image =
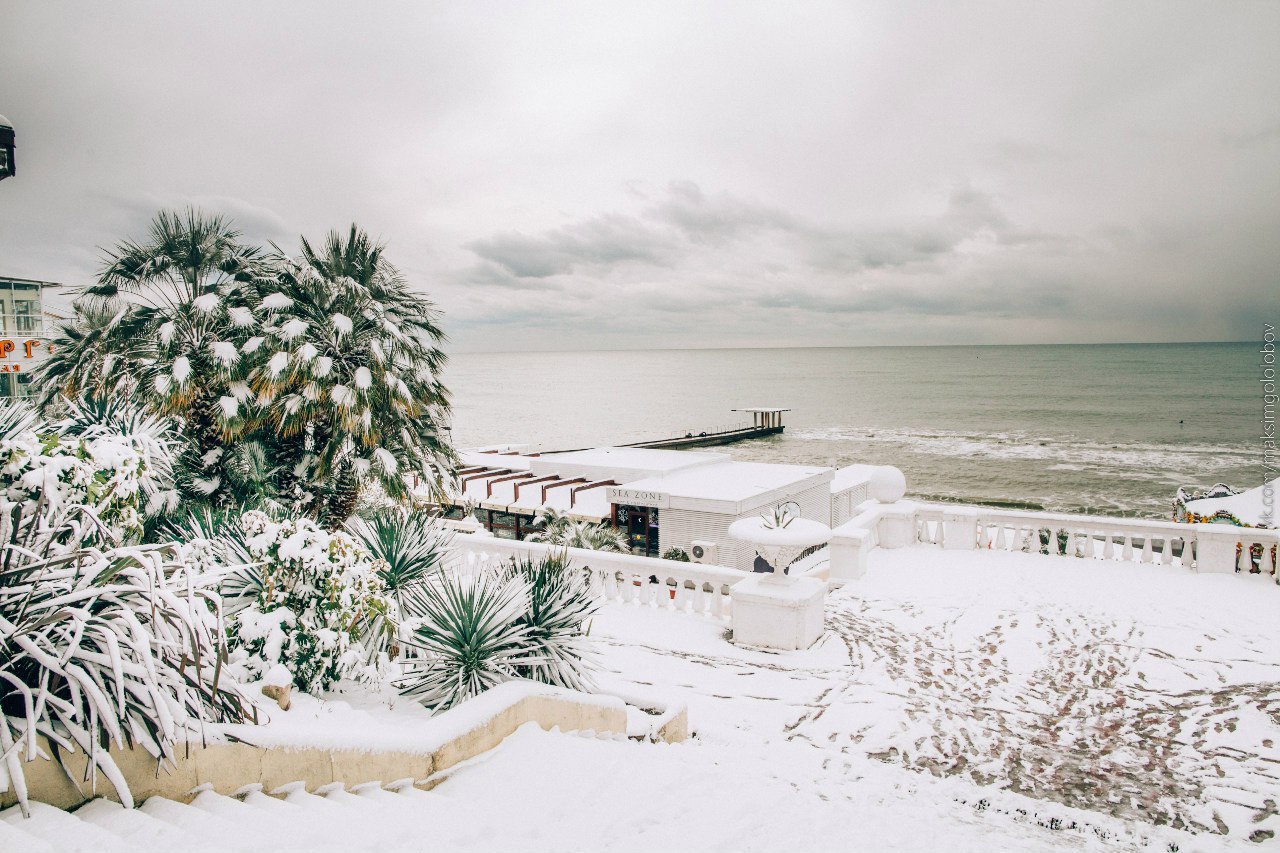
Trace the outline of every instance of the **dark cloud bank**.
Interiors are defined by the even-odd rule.
[[[191,203],[232,216],[252,239],[282,244],[357,220],[389,243],[392,257],[442,305],[457,347],[474,350],[670,346],[821,345],[1250,339],[1260,316],[1274,316],[1280,266],[1280,7],[1270,3],[1029,4],[505,4],[483,7],[383,3],[365,10],[338,3],[40,4],[0,0],[0,110],[19,126],[20,177],[0,185],[0,273],[85,283],[97,268],[99,247],[140,231],[156,208]]]

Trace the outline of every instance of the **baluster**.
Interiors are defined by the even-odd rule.
[[[1086,530],[1085,533],[1086,539],[1084,543],[1084,557],[1091,559],[1095,557],[1095,531],[1091,530]]]
[[[725,596],[722,594],[718,584],[713,584],[708,597],[710,615],[718,619],[723,618],[726,614],[726,607]]]
[[[1160,561],[1162,565],[1171,565],[1173,560],[1172,547],[1173,537],[1167,534],[1162,541],[1162,548]]]
[[[1141,554],[1141,563],[1152,563],[1153,553],[1152,535],[1146,534],[1143,538],[1143,544]]]
[[[1260,562],[1260,570],[1265,575],[1275,574],[1276,564],[1276,546],[1263,543],[1263,550]]]
[[[1105,534],[1105,539],[1103,547],[1102,558],[1105,560],[1114,560],[1115,555],[1113,542],[1114,536],[1109,530]]]
[[[1121,559],[1125,561],[1131,561],[1133,558],[1133,545],[1131,535],[1127,533],[1122,533],[1123,545]]]
[[[1002,551],[1007,550],[1006,535],[1006,526],[1001,522],[998,527],[994,547],[998,550]]]

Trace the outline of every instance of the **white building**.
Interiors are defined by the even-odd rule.
[[[45,289],[60,286],[56,283],[0,276],[0,398],[24,397],[29,395],[30,374],[33,368],[47,357],[50,350],[50,329],[47,321],[44,295]]]
[[[475,517],[496,535],[520,539],[533,529],[535,512],[548,506],[582,520],[611,523],[624,531],[634,553],[658,556],[673,548],[682,549],[699,561],[751,570],[755,554],[727,537],[727,529],[735,520],[761,515],[790,502],[798,516],[829,524],[843,522],[866,497],[871,466],[840,468],[735,461],[722,452],[608,447],[548,455],[525,454],[515,447],[462,452],[457,500],[476,504]]]

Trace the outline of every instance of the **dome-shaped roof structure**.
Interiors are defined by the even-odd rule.
[[[14,128],[13,127],[12,123],[4,116],[0,114],[0,127],[5,127],[10,129]]]

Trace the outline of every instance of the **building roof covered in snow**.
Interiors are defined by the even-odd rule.
[[[1242,492],[1220,496],[1186,500],[1181,500],[1184,495],[1180,492],[1180,521],[1199,522],[1224,521],[1247,527],[1270,528],[1276,527],[1275,507],[1276,493],[1280,488],[1280,477],[1269,482]]]

